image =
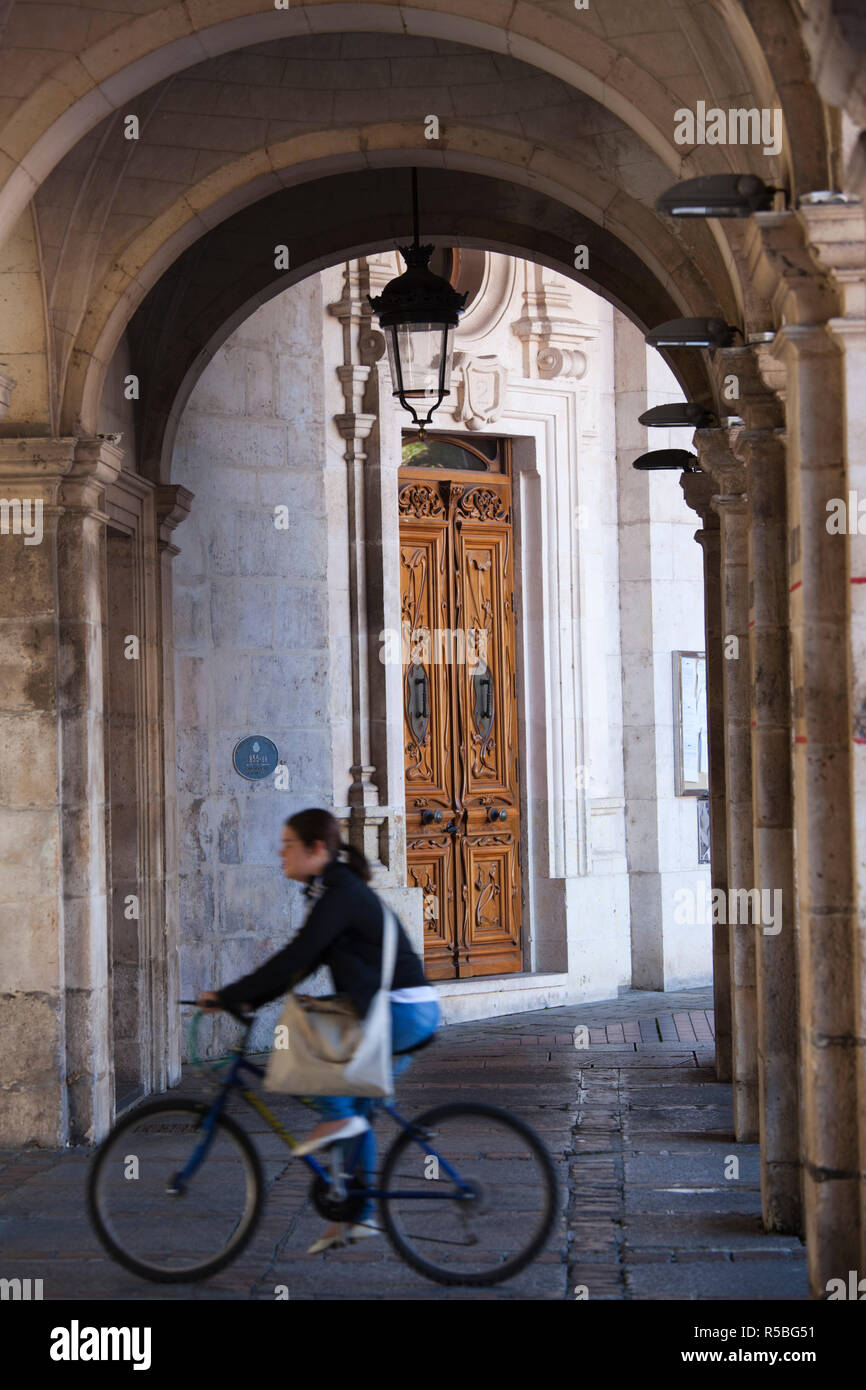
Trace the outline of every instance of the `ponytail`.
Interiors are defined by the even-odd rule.
[[[296,813],[284,823],[291,828],[306,847],[310,848],[317,842],[323,842],[332,857],[338,856],[356,876],[368,883],[372,877],[372,869],[366,857],[353,846],[342,841],[339,823],[331,813],[321,808],[312,808]]]

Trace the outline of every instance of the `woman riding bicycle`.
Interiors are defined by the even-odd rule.
[[[284,824],[280,854],[284,876],[306,884],[305,894],[313,903],[307,919],[292,941],[255,971],[220,990],[201,992],[196,1003],[209,1012],[226,1005],[248,1011],[284,994],[323,964],[329,966],[336,991],[350,997],[360,1018],[364,1018],[380,983],[384,914],[383,904],[368,885],[372,872],[363,854],[342,842],[337,820],[325,809],[310,809],[293,814]],[[441,1020],[435,991],[425,977],[422,962],[413,949],[399,920],[396,960],[391,987],[392,1051],[401,1054],[432,1036]],[[377,1152],[369,1117],[375,1102],[365,1097],[310,1097],[324,1118],[295,1153],[307,1153],[364,1133],[358,1162],[373,1186]],[[308,1253],[316,1253],[345,1241],[379,1233],[370,1201],[347,1233],[340,1223],[329,1227]],[[405,1069],[412,1058],[403,1056],[394,1063],[395,1076]]]

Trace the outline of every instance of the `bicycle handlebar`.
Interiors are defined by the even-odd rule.
[[[215,1006],[219,1009],[228,1013],[239,1022],[248,1027],[252,1026],[255,1019],[255,1013],[245,1014],[227,1004],[222,1003]],[[179,999],[179,1004],[198,1007],[198,1000]]]

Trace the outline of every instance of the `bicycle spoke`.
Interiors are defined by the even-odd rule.
[[[383,1185],[387,1194],[381,1201],[389,1235],[399,1252],[419,1271],[444,1283],[494,1283],[523,1267],[543,1245],[552,1224],[556,1201],[555,1182],[549,1156],[537,1136],[514,1117],[487,1105],[446,1105],[415,1122],[418,1130],[424,1132],[423,1144],[413,1131],[400,1135],[385,1161]]]
[[[134,1114],[113,1131],[99,1152],[90,1188],[91,1210],[100,1235],[116,1257],[149,1277],[178,1279],[199,1277],[214,1261],[224,1260],[247,1234],[257,1214],[260,1199],[258,1167],[249,1142],[228,1119],[216,1124],[195,1170],[195,1157],[207,1135],[203,1128],[201,1108],[174,1101],[161,1110],[151,1105],[143,1108],[140,1118]]]

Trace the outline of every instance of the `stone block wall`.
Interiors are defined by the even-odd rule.
[[[329,640],[328,527],[325,480],[325,412],[321,340],[323,305],[321,277],[311,277],[257,311],[224,345],[201,378],[183,414],[171,478],[195,493],[191,514],[178,535],[180,551],[174,562],[174,625],[178,755],[178,817],[182,996],[189,999],[201,988],[216,988],[255,968],[290,939],[306,913],[300,887],[283,878],[277,857],[282,825],[288,814],[309,805],[334,806],[335,794],[329,714],[333,696]],[[256,732],[273,739],[286,765],[288,788],[278,790],[274,778],[247,782],[232,769],[232,751],[239,738]],[[265,1040],[278,1007],[261,1012],[256,1034]],[[287,507],[287,529],[277,529],[274,512]],[[213,1047],[221,1046],[220,1024],[213,1024]]]

